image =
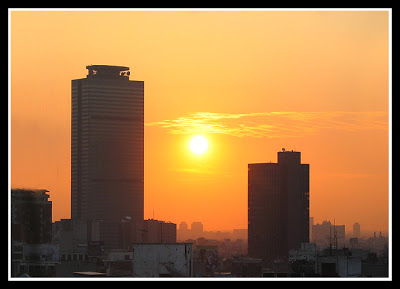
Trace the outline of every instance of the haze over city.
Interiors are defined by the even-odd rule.
[[[329,219],[350,228],[357,222],[367,231],[389,231],[389,11],[329,11],[325,10],[275,11],[66,11],[10,11],[10,37],[11,187],[48,189],[53,208],[53,222],[71,217],[71,80],[87,77],[86,65],[97,64],[129,66],[132,80],[144,81],[144,219],[153,218],[173,222],[202,222],[206,231],[248,228],[248,164],[276,162],[276,153],[284,148],[301,152],[301,163],[310,164],[310,214],[316,224]],[[194,136],[204,137],[191,143]]]

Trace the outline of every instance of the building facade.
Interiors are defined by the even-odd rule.
[[[30,244],[36,244],[51,243],[52,235],[51,236],[52,216],[52,202],[48,200],[49,195],[47,190],[14,189],[11,189],[11,210],[12,240],[19,241]]]
[[[358,238],[362,235],[361,234],[360,224],[356,222],[356,223],[353,224],[353,237]]]
[[[86,78],[72,80],[71,155],[71,218],[90,222],[102,220],[108,224],[113,223],[120,227],[123,220],[130,219],[135,226],[134,230],[140,227],[143,220],[144,200],[144,103],[144,82],[129,80],[129,67],[101,65],[86,66],[89,72]],[[110,239],[110,242],[119,243]]]
[[[18,277],[24,274],[34,277],[51,276],[55,276],[55,267],[59,260],[59,250],[57,245],[51,244],[52,240],[52,202],[48,200],[49,195],[47,190],[15,189],[11,189],[11,277]]]
[[[139,244],[133,244],[133,263],[132,267],[133,269],[133,277],[193,277],[193,243],[141,243]]]
[[[248,165],[248,253],[250,257],[257,258],[262,258],[264,262],[271,262],[277,259],[287,258],[289,250],[298,249],[301,243],[305,243],[309,242],[309,164],[301,164],[301,152],[288,151],[282,150],[278,155],[278,163],[257,163]]]
[[[143,225],[143,243],[175,243],[177,240],[177,235],[176,224],[174,223],[161,221],[152,219],[147,219],[149,220],[144,220]]]

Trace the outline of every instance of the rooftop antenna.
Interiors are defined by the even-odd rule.
[[[330,232],[329,239],[330,242],[328,243],[330,244],[329,247],[330,256],[332,256],[332,249],[331,234],[331,226],[328,228],[330,228]]]
[[[337,251],[337,237],[335,223],[335,217],[334,220],[334,236],[335,248]]]

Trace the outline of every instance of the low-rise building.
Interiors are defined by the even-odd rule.
[[[345,245],[345,225],[337,225],[325,220],[321,224],[317,224],[312,226],[312,239],[315,244],[316,242],[318,249],[323,249],[328,247],[343,248]]]
[[[358,258],[352,258],[348,256],[319,256],[316,261],[315,266],[315,272],[322,277],[357,277],[361,276],[361,260]]]
[[[58,244],[53,244],[49,243],[43,244],[26,244],[26,243],[22,245],[22,258],[16,262],[15,273],[18,273],[14,276],[18,277],[23,274],[27,274],[32,277],[56,277],[56,266],[60,263],[59,248]]]
[[[16,277],[23,275],[28,275],[34,277],[51,276],[55,276],[55,266],[59,261],[59,246],[51,244],[52,236],[52,202],[48,200],[49,196],[48,191],[44,189],[40,190],[32,189],[11,189],[11,276]]]
[[[233,257],[235,258],[232,258],[232,267],[231,271],[232,277],[262,277],[263,270],[262,265],[262,259],[258,258],[237,257]]]
[[[316,258],[318,253],[316,248],[316,244],[314,243],[301,243],[300,249],[298,250],[290,250],[289,253],[289,262],[300,261],[300,260],[311,261],[315,261]]]
[[[157,220],[152,219],[148,219],[143,221],[143,243],[175,243],[177,239],[177,235],[176,224],[174,223]]]
[[[48,200],[50,196],[46,193],[50,192],[44,189],[40,190],[26,189],[11,189],[11,236],[13,241],[19,241],[30,244],[39,244],[50,243],[52,238],[51,232],[52,220],[52,202]]]
[[[133,245],[133,255],[132,276],[137,277],[193,277],[193,243],[138,243]]]
[[[113,277],[132,277],[133,256],[133,252],[126,250],[118,250],[114,249],[109,252],[106,260],[104,260],[104,267],[106,272],[106,276]]]

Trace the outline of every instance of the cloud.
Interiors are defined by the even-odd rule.
[[[240,113],[236,114],[208,112],[198,112],[176,118],[177,119],[146,123],[146,125],[160,127],[167,129],[168,133],[175,134],[223,134],[238,137],[254,137],[258,138],[263,137],[272,138],[295,137],[315,134],[322,130],[360,131],[361,130],[388,130],[388,114],[384,111],[354,112],[336,111],[331,112],[274,112]]]
[[[367,179],[365,178],[370,179],[378,177],[378,175],[377,174],[361,173],[331,173],[327,174],[321,175],[318,177],[322,179],[324,178],[329,179],[335,179],[333,180],[342,179]]]

